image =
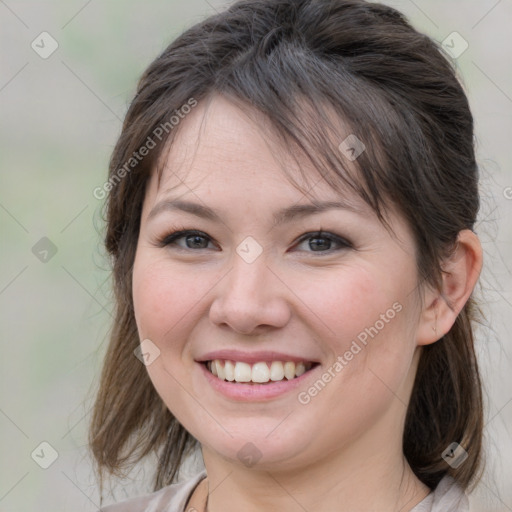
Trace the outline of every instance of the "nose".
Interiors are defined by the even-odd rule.
[[[286,297],[287,287],[268,265],[265,259],[261,256],[254,262],[248,263],[236,255],[234,264],[231,270],[215,289],[215,295],[209,311],[210,320],[216,325],[230,328],[240,334],[259,334],[273,328],[282,328],[288,323],[291,315],[290,304]]]

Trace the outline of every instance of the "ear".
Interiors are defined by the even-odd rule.
[[[475,286],[481,271],[483,258],[481,245],[477,235],[467,228],[459,233],[455,248],[449,257],[442,262],[442,290],[437,290],[429,287],[425,292],[423,306],[417,332],[417,345],[427,345],[435,342],[444,336],[452,327],[457,317],[469,298]]]

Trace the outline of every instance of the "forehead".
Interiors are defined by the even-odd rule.
[[[160,197],[174,190],[179,193],[201,189],[205,191],[236,189],[241,194],[246,193],[254,197],[264,189],[269,200],[274,196],[281,196],[283,200],[298,200],[303,197],[329,199],[341,199],[362,205],[363,201],[351,190],[335,190],[326,182],[321,173],[298,147],[281,137],[268,118],[255,109],[242,109],[233,102],[218,94],[202,102],[182,120],[169,148],[162,155],[159,172],[154,172],[151,178],[150,189],[151,195]],[[348,172],[357,172],[349,167]]]

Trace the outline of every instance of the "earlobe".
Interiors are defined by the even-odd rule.
[[[424,302],[417,333],[417,345],[427,345],[435,342],[444,336],[452,327],[457,317],[469,298],[476,284],[481,271],[483,258],[481,244],[475,233],[468,229],[460,232],[454,249],[449,257],[441,263],[442,271],[442,290],[429,289],[425,294]]]

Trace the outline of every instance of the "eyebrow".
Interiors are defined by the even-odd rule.
[[[357,208],[350,204],[339,201],[327,201],[321,202],[313,200],[311,204],[296,204],[280,210],[273,215],[273,223],[275,226],[289,222],[294,219],[301,218],[333,209],[342,209],[351,211],[357,213],[362,213],[360,208]],[[164,200],[158,203],[153,207],[148,216],[148,221],[163,212],[176,211],[182,211],[196,216],[205,219],[217,222],[222,222],[220,215],[212,208],[196,203],[177,199],[175,200]]]

